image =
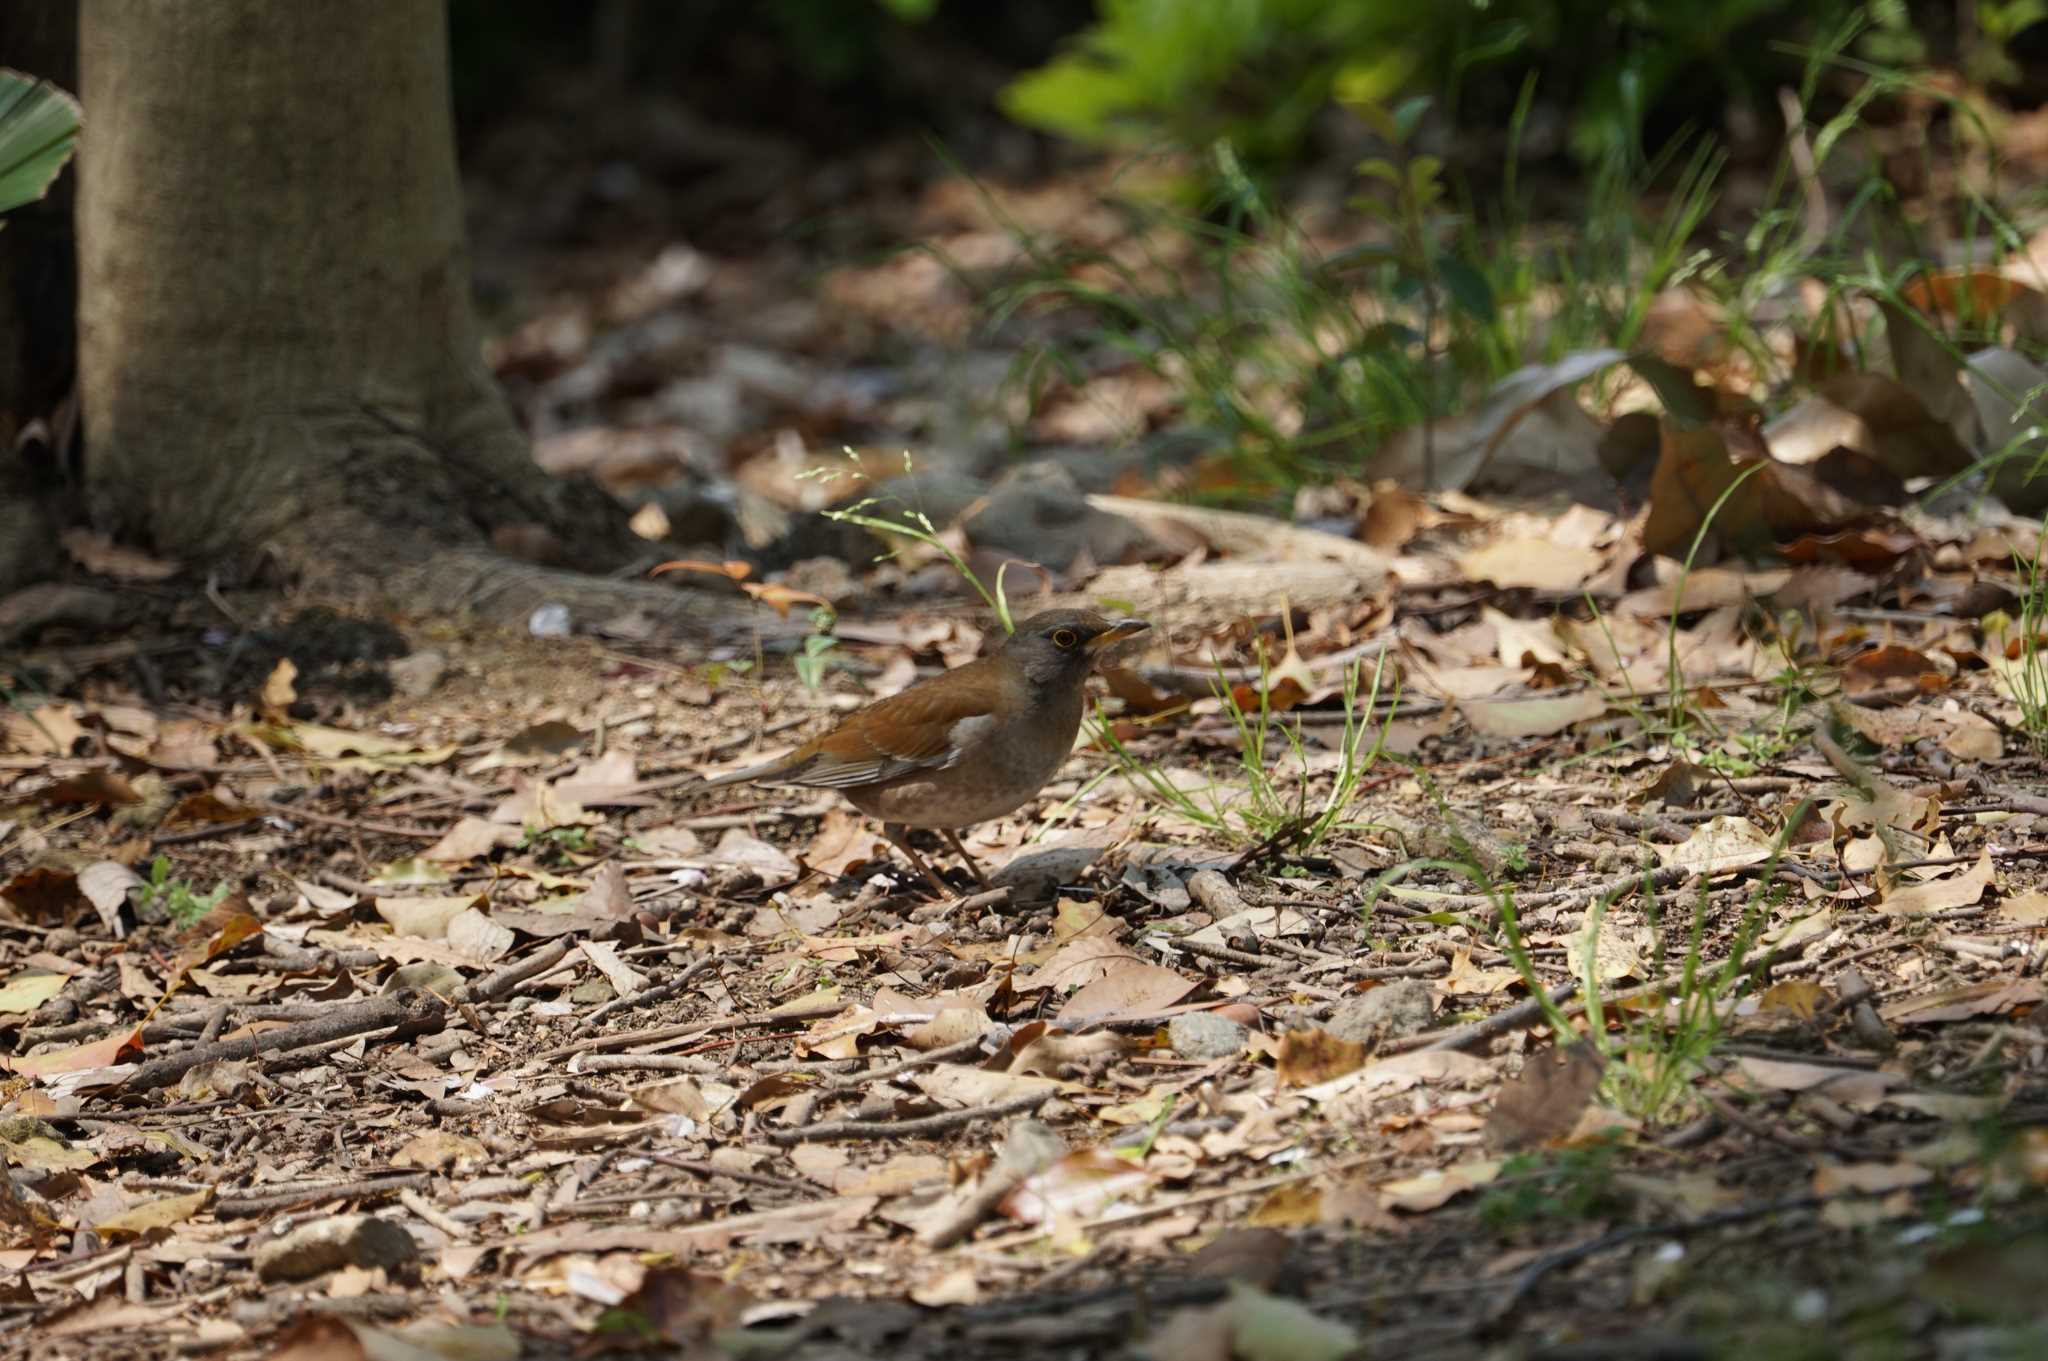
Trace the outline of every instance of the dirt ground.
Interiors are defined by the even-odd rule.
[[[223,593],[88,536],[70,548],[97,622],[53,621],[0,660],[0,1045],[7,1053],[0,1346],[10,1357],[582,1357],[620,1352],[801,1357],[2012,1357],[2042,1355],[2048,1253],[2041,714],[2027,667],[2034,527],[1993,507],[1899,509],[1788,545],[1789,566],[1647,551],[1642,498],[1421,496],[1349,476],[1298,500],[1292,519],[1164,509],[1217,472],[1174,441],[1172,392],[1155,374],[1104,362],[1027,402],[1007,383],[1019,338],[979,332],[971,272],[1017,262],[1016,221],[1110,242],[1097,169],[1006,193],[1002,227],[976,190],[941,179],[905,191],[901,148],[850,168],[825,259],[781,244],[702,255],[642,202],[629,241],[482,233],[479,276],[503,315],[491,355],[546,467],[595,476],[642,513],[650,557],[695,559],[679,588],[723,592],[742,620],[831,601],[808,684],[784,647],[692,656],[623,617],[498,634],[380,600]],[[692,786],[812,736],[859,704],[974,657],[1000,630],[942,551],[817,516],[900,474],[891,484],[984,580],[1005,560],[1016,603],[1084,598],[1151,617],[1148,646],[1100,685],[1103,718],[1036,802],[967,836],[993,887],[929,844],[955,894],[940,898],[832,794]],[[803,221],[834,184],[788,174],[746,211]]]

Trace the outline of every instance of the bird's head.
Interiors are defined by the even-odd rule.
[[[1129,619],[1114,622],[1090,610],[1049,610],[1020,621],[1013,635],[1003,644],[1001,655],[1018,665],[1028,680],[1039,687],[1078,683],[1087,676],[1103,654],[1115,644],[1142,633],[1150,627],[1146,621]]]

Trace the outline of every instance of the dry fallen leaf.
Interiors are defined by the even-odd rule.
[[[1537,1147],[1570,1133],[1600,1084],[1606,1064],[1600,1055],[1589,1043],[1573,1041],[1527,1057],[1519,1074],[1501,1087],[1485,1127],[1487,1146],[1498,1151],[1514,1152]]]
[[[1988,848],[1965,873],[1941,879],[1895,885],[1874,905],[1878,911],[1892,915],[1913,916],[1950,910],[1977,903],[1994,882],[1995,872]]]

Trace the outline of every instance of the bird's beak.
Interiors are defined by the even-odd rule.
[[[1085,646],[1091,655],[1100,656],[1114,645],[1147,631],[1151,627],[1147,621],[1131,619],[1116,624],[1089,640]]]

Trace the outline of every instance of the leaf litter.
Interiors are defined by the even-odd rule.
[[[423,696],[358,697],[314,647],[252,662],[226,686],[200,644],[157,696],[86,660],[62,695],[12,708],[0,740],[0,1029],[7,1041],[7,1321],[56,1339],[120,1328],[161,1349],[272,1357],[600,1350],[629,1335],[691,1354],[834,1338],[881,1355],[914,1326],[889,1305],[937,1310],[974,1354],[1099,1342],[1156,1306],[1147,1355],[1343,1355],[1380,1334],[1475,1346],[1502,1308],[1533,1335],[1620,1306],[1655,1242],[1773,1223],[1791,1239],[1931,1221],[1954,1198],[2036,1192],[2043,1159],[1956,1145],[1960,1125],[2024,1117],[2042,1101],[2043,836],[2032,522],[1990,507],[1906,505],[1899,493],[2035,423],[1990,391],[2040,385],[2024,356],[1898,350],[1893,372],[1836,376],[1795,417],[1581,406],[1580,393],[1631,356],[1593,350],[1512,375],[1471,415],[1433,432],[1462,492],[1339,483],[1311,525],[1143,499],[1164,487],[1128,477],[1086,504],[1135,528],[1022,576],[1016,599],[1113,599],[1155,617],[1163,641],[1115,678],[1106,721],[1034,807],[976,831],[998,886],[934,902],[882,839],[832,800],[688,786],[807,735],[863,699],[970,656],[992,634],[941,557],[875,559],[870,540],[828,542],[773,580],[713,552],[678,561],[750,619],[838,610],[831,665],[812,686],[742,648],[689,667],[620,631],[558,642],[468,636],[454,620],[393,619],[440,654],[443,679]],[[757,548],[821,491],[798,472],[838,456],[792,432],[911,421],[872,389],[736,328],[694,409],[731,399],[740,539]],[[572,327],[520,332],[495,353],[544,427],[589,393],[620,401],[639,379],[593,336],[757,287],[740,265],[669,254]],[[1646,504],[1510,504],[1483,477],[1562,450],[1590,470],[1607,435],[1648,420]],[[587,459],[617,489],[649,454],[697,460],[710,434],[622,424],[542,439],[544,460]],[[1164,410],[1155,385],[1102,376],[1089,396],[1043,416],[1042,434],[1091,439]],[[935,526],[970,565],[1002,558],[1005,529],[979,486]],[[905,279],[900,264],[829,285],[867,310]],[[80,542],[81,564],[120,581],[172,572]],[[1308,834],[1314,808],[1345,780],[1338,816]],[[671,526],[705,509],[678,495],[661,504]],[[1385,1249],[1356,1284],[1357,1235]]]

